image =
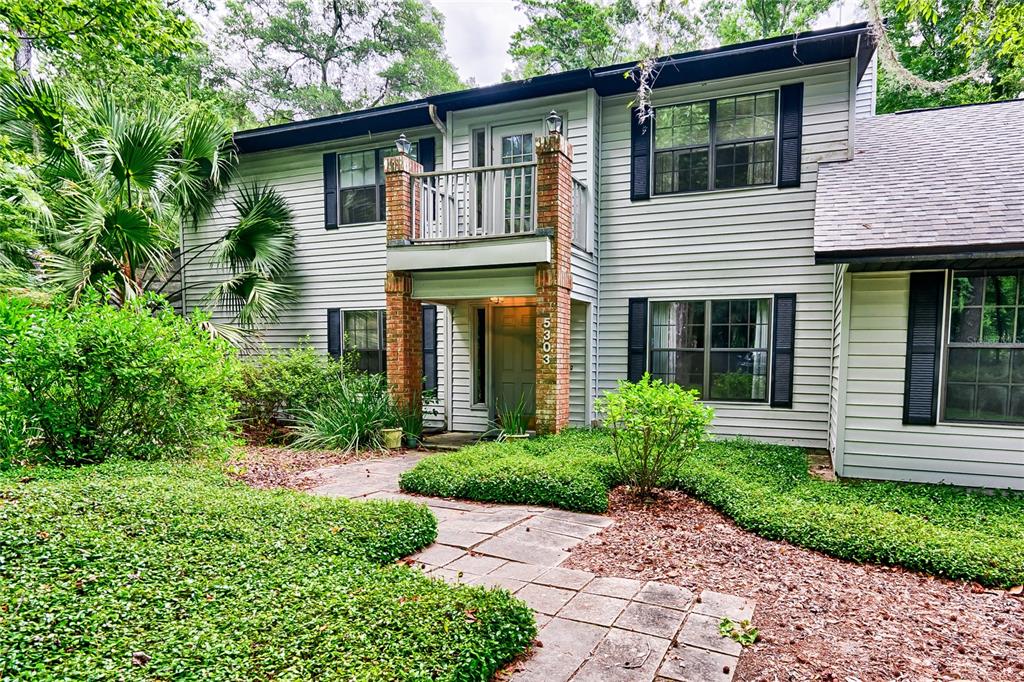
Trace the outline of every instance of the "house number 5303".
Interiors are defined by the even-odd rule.
[[[546,365],[550,364],[551,360],[551,353],[553,345],[551,341],[551,320],[548,318],[544,318],[542,325],[543,329],[542,340],[542,362]]]

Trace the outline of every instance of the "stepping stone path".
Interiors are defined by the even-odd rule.
[[[607,517],[532,506],[480,504],[402,494],[398,487],[398,475],[413,466],[423,455],[409,454],[398,457],[325,467],[306,474],[319,483],[311,493],[356,499],[397,499],[426,504],[438,518],[438,541],[409,558],[422,570],[447,582],[504,588],[534,609],[541,644],[511,678],[518,682],[666,682],[729,682],[733,678],[742,646],[718,633],[718,624],[724,616],[738,622],[753,617],[754,603],[739,597],[704,590],[699,596],[675,585],[613,577],[600,577],[588,572],[559,567],[574,546],[615,522]]]

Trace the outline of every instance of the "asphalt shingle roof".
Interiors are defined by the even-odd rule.
[[[1024,99],[1006,102],[920,111],[861,119],[856,122],[855,154],[853,160],[820,164],[818,177],[814,237],[815,254],[820,257],[837,259],[882,254],[953,253],[1003,250],[1013,245],[1024,247]]]

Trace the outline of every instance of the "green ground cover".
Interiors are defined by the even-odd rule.
[[[897,565],[942,576],[1004,587],[1024,583],[1024,496],[984,494],[947,486],[882,482],[827,482],[809,477],[803,450],[740,439],[710,441],[685,459],[680,471],[662,483],[664,487],[683,490],[715,506],[744,528],[769,538],[784,540],[847,560]],[[428,457],[401,477],[402,488],[411,492],[479,500],[552,505],[576,511],[605,512],[609,490],[620,483],[607,434],[600,431],[568,431],[557,436],[533,439],[523,443],[481,443],[456,452]]]
[[[112,461],[101,465],[72,469],[45,468],[0,473],[0,678],[26,680],[484,680],[528,645],[536,630],[528,607],[502,591],[450,586],[393,561],[433,541],[437,521],[425,507],[407,503],[347,502],[285,491],[261,492],[229,481],[215,467],[177,463]]]

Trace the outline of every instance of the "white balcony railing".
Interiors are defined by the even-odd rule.
[[[412,179],[412,238],[418,241],[458,240],[466,238],[528,234],[536,231],[536,163],[519,163],[452,171],[441,171],[413,174]]]

